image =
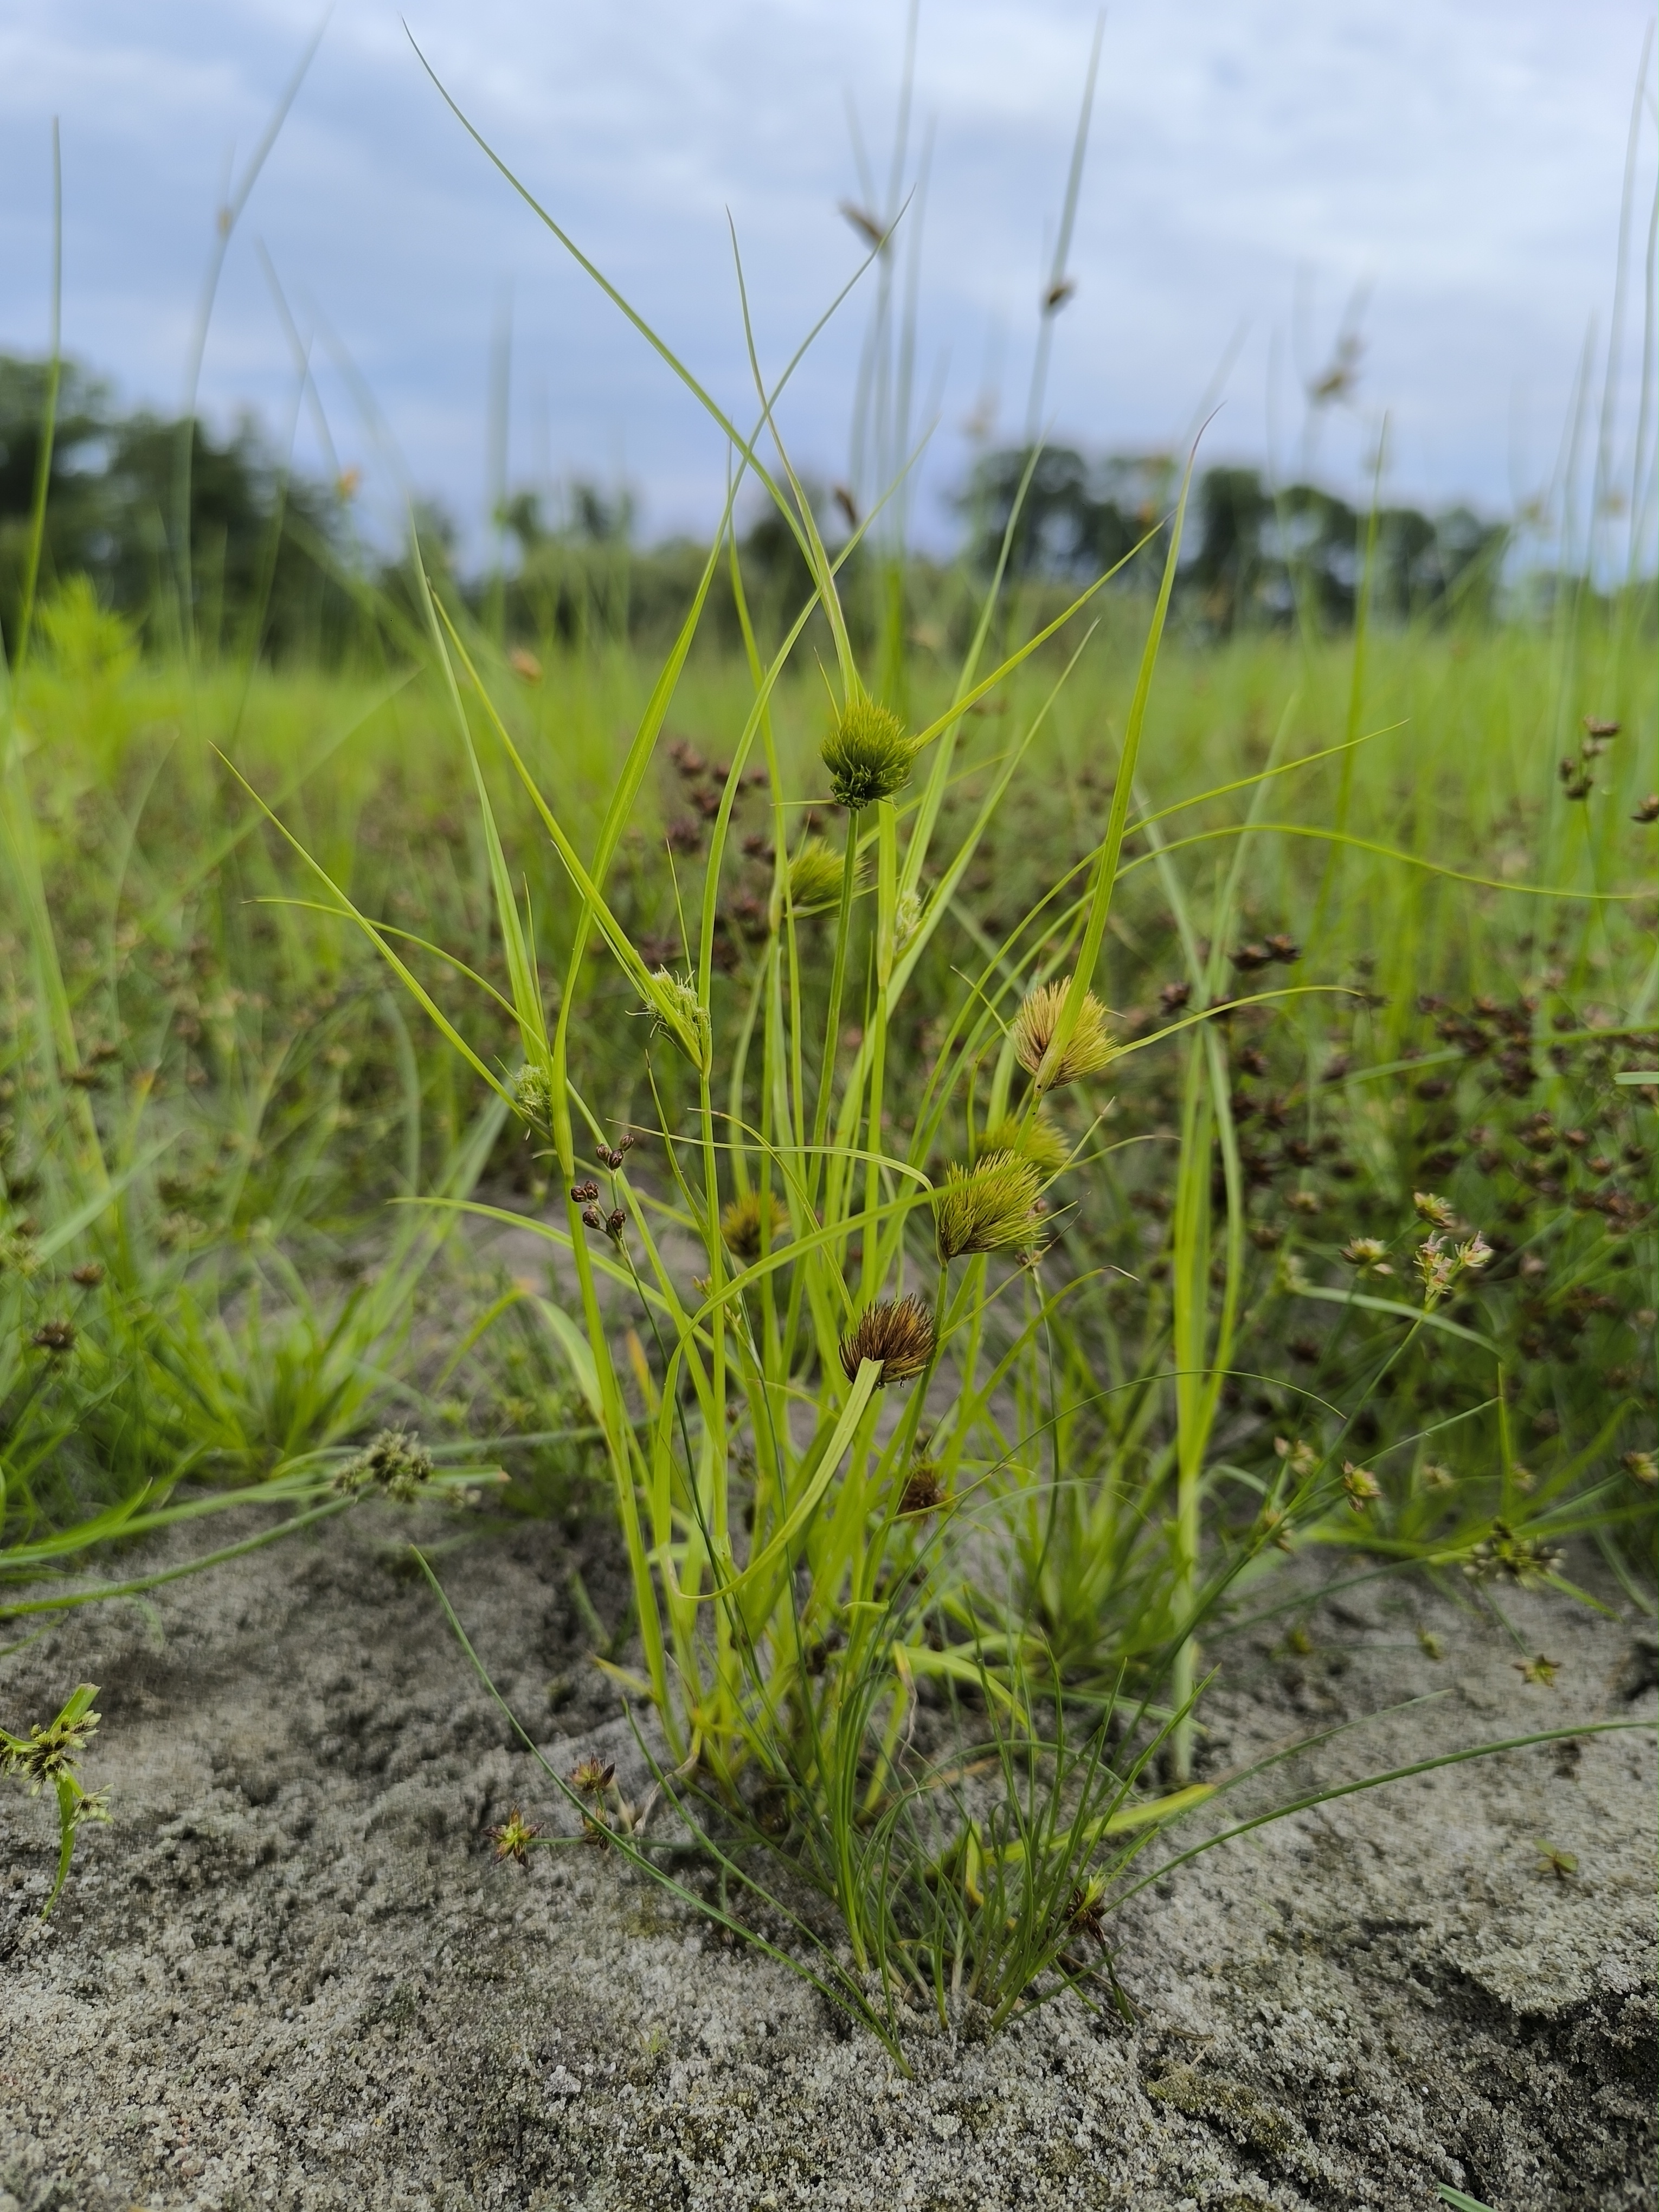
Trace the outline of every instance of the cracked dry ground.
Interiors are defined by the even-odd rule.
[[[912,2081],[781,1967],[728,1946],[661,1891],[589,1850],[540,1855],[527,1873],[495,1866],[485,1831],[514,1804],[547,1818],[549,1790],[480,1690],[424,1588],[391,1565],[392,1524],[362,1516],[321,1542],[301,1535],[135,1603],[72,1616],[0,1663],[0,1713],[41,1718],[77,1678],[100,1682],[104,1723],[88,1778],[111,1790],[113,1824],[87,1835],[54,1921],[38,1921],[54,1850],[46,1808],[12,1795],[0,1807],[0,2212],[182,2212],[182,2208],[682,2208],[863,2207],[1425,2208],[1444,2180],[1507,2212],[1650,2205],[1655,2176],[1654,1743],[1650,1731],[1528,1749],[1338,1802],[1221,1849],[1143,1894],[1116,1924],[1120,1972],[1139,2011],[1133,2029],[1065,1999],[994,2040],[914,2028]],[[1651,1632],[1544,1595],[1505,1601],[1527,1648],[1562,1662],[1553,1687],[1522,1679],[1514,1647],[1455,1601],[1391,1578],[1328,1597],[1309,1615],[1306,1654],[1245,1638],[1207,1709],[1212,1768],[1313,1728],[1440,1690],[1275,1773],[1280,1791],[1533,1729],[1654,1711]],[[445,1578],[487,1662],[562,1766],[591,1746],[629,1765],[632,1738],[582,1651],[565,1590],[573,1542],[550,1527],[453,1551]],[[606,1618],[623,1603],[616,1561],[590,1536],[581,1571]],[[1546,1868],[1536,1839],[1577,1856],[1573,1875]]]

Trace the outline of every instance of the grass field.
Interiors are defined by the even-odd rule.
[[[1450,1577],[1501,1623],[1504,1587],[1562,1579],[1569,1540],[1597,1545],[1632,1600],[1652,1606],[1652,1091],[1616,1079],[1654,1062],[1652,595],[1562,602],[1551,622],[1209,641],[1182,623],[1146,653],[1150,596],[1108,596],[959,708],[1048,610],[1004,605],[963,676],[919,620],[902,665],[905,727],[944,726],[917,761],[878,719],[874,753],[805,650],[776,670],[690,642],[676,684],[627,647],[507,656],[459,611],[424,659],[354,676],[145,665],[71,592],[15,690],[7,781],[5,1571],[13,1619],[127,1586],[123,1539],[254,1498],[287,1509],[242,1544],[363,1503],[448,1489],[476,1541],[501,1512],[615,1512],[635,1586],[630,1618],[592,1626],[599,1656],[659,1718],[667,1789],[704,1846],[752,1885],[779,1856],[835,1910],[817,1967],[879,2027],[878,1986],[966,1987],[1004,2014],[1045,1974],[1068,1975],[1148,1835],[1206,1794],[1198,1693],[1237,1625],[1276,1606],[1275,1564],[1310,1549]],[[640,1813],[582,1776],[560,1778],[628,1851]],[[535,1224],[546,1264],[489,1261],[503,1215]],[[857,742],[892,790],[838,806]],[[1098,995],[1055,1032],[1079,954]]]
[[[1413,622],[1382,619],[1376,525],[1358,524],[1350,626],[1300,588],[1285,626],[1212,635],[1215,595],[1182,586],[1183,489],[1139,554],[1075,596],[1009,568],[906,570],[880,513],[832,554],[780,445],[771,464],[693,386],[774,507],[787,561],[757,576],[728,510],[659,657],[620,638],[628,555],[612,544],[594,571],[593,620],[535,635],[533,594],[463,594],[421,561],[349,585],[365,644],[331,671],[218,657],[213,641],[263,627],[193,602],[139,636],[70,576],[33,606],[51,467],[44,445],[3,720],[0,1072],[0,1605],[15,1632],[340,1516],[448,1501],[449,1534],[410,1561],[442,1591],[442,1553],[526,1514],[608,1522],[632,1597],[618,1619],[570,1589],[656,1769],[638,1804],[594,1761],[547,1777],[595,1839],[674,1887],[686,1856],[718,1880],[702,1907],[783,1954],[902,2057],[904,2004],[981,2005],[991,2027],[1068,1985],[1113,1999],[1109,1916],[1150,1879],[1140,1854],[1239,1777],[1210,1771],[1202,1696],[1234,1637],[1277,1619],[1292,1650],[1310,1592],[1389,1573],[1437,1577],[1548,1680],[1505,1616],[1506,1594],[1593,1576],[1650,1616],[1654,1522],[1655,591],[1550,577],[1505,619],[1490,574]],[[79,1691],[43,1733],[0,1736],[0,1765],[57,1793],[68,1870],[90,1718]],[[185,1521],[197,1548],[161,1569],[133,1541]],[[556,1844],[515,1814],[493,1833],[506,1858]]]

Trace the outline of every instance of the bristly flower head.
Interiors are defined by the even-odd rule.
[[[918,748],[917,741],[907,735],[898,717],[891,710],[861,695],[850,700],[823,746],[821,754],[830,775],[832,795],[836,802],[854,813],[893,795],[908,782]]]
[[[1419,1217],[1432,1228],[1449,1231],[1455,1225],[1455,1217],[1454,1209],[1446,1199],[1436,1194],[1417,1191],[1413,1194],[1413,1206]]]
[[[1036,1165],[1009,1151],[987,1153],[972,1167],[951,1164],[933,1199],[938,1250],[942,1262],[970,1254],[990,1253],[1025,1244],[1032,1233],[1041,1179]]]
[[[546,1069],[532,1064],[520,1069],[512,1083],[513,1103],[517,1110],[528,1122],[543,1128],[549,1127],[551,1120],[551,1094]]]
[[[1012,1153],[1030,1163],[1044,1181],[1054,1178],[1066,1168],[1071,1154],[1063,1135],[1043,1105],[1032,1116],[1009,1115],[985,1131],[976,1148],[976,1157],[981,1160],[996,1152]]]
[[[346,1492],[361,1492],[373,1488],[399,1503],[413,1503],[433,1473],[433,1462],[416,1432],[399,1428],[388,1428],[378,1433],[365,1449],[343,1467],[335,1478],[335,1488]]]
[[[1382,1495],[1380,1486],[1370,1471],[1358,1467],[1351,1462],[1345,1461],[1343,1467],[1343,1486],[1352,1509],[1357,1512],[1364,1510],[1369,1504]]]
[[[91,1685],[82,1685],[65,1707],[46,1726],[33,1725],[27,1738],[9,1737],[0,1731],[0,1772],[15,1777],[33,1796],[65,1775],[70,1776],[100,1724],[100,1715],[90,1707],[90,1698],[97,1693]],[[84,1817],[95,1819],[102,1816],[94,1811]]]
[[[848,1381],[855,1381],[865,1359],[875,1361],[881,1366],[878,1382],[882,1386],[914,1378],[924,1371],[933,1353],[935,1339],[933,1318],[927,1307],[913,1295],[897,1300],[878,1303],[866,1309],[839,1348],[842,1364]]]
[[[514,1807],[501,1825],[486,1831],[495,1844],[495,1857],[503,1863],[514,1862],[526,1867],[528,1849],[541,1833],[540,1827],[525,1819],[520,1808]]]
[[[711,1047],[711,1032],[708,1015],[690,976],[678,977],[665,966],[654,970],[652,980],[658,987],[662,998],[651,1007],[654,1030],[668,1033],[701,1073],[708,1068]]]
[[[1052,1091],[1100,1072],[1111,1061],[1115,1048],[1108,1032],[1105,1008],[1091,991],[1085,991],[1073,1033],[1057,1065],[1045,1076],[1042,1072],[1045,1058],[1056,1034],[1071,978],[1037,986],[1025,998],[1016,1014],[1012,1031],[1017,1055],[1042,1091]]]
[[[946,1502],[937,1463],[920,1450],[908,1467],[896,1510],[900,1517],[918,1518],[935,1511]]]
[[[1541,1587],[1558,1569],[1562,1555],[1560,1550],[1543,1539],[1518,1534],[1502,1519],[1494,1519],[1489,1536],[1474,1545],[1464,1563],[1463,1572],[1473,1580],[1503,1577],[1523,1588]]]
[[[798,916],[834,907],[839,901],[844,860],[823,838],[808,837],[792,859],[787,877],[789,904]]]
[[[1350,1264],[1361,1269],[1374,1268],[1385,1261],[1387,1248],[1382,1241],[1373,1237],[1354,1237],[1341,1249],[1340,1256]]]
[[[35,1347],[46,1352],[49,1358],[64,1357],[74,1349],[76,1334],[73,1323],[66,1319],[52,1319],[44,1323],[33,1333],[30,1341]]]
[[[732,1199],[723,1210],[720,1219],[722,1240],[738,1260],[748,1266],[760,1259],[763,1243],[769,1245],[773,1240],[776,1214],[769,1195],[763,1200],[760,1193],[749,1191]]]

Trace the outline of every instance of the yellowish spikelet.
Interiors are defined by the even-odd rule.
[[[1057,1066],[1043,1075],[1044,1059],[1055,1036],[1071,978],[1036,987],[1024,999],[1014,1019],[1013,1034],[1018,1059],[1045,1092],[1100,1073],[1112,1060],[1115,1049],[1108,1030],[1105,1008],[1092,992],[1085,992],[1073,1030]]]
[[[1011,1152],[989,1152],[971,1168],[951,1164],[933,1198],[938,1250],[942,1262],[970,1254],[989,1253],[1028,1244],[1032,1236],[1041,1179],[1036,1165]]]

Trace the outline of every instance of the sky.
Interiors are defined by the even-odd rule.
[[[708,526],[724,497],[727,447],[717,427],[469,137],[423,68],[410,37],[481,135],[736,419],[755,412],[732,240],[737,238],[762,371],[773,378],[860,265],[864,249],[837,204],[884,200],[906,45],[907,0],[401,1],[337,0],[297,97],[228,240],[201,364],[201,404],[221,423],[250,408],[305,466],[362,469],[363,513],[386,525],[408,489],[443,502],[475,548],[499,462],[489,393],[507,368],[506,478],[516,489],[582,479],[632,487],[646,535]],[[1315,471],[1351,492],[1370,481],[1382,422],[1392,495],[1506,514],[1552,483],[1588,349],[1593,451],[1614,295],[1628,133],[1650,11],[1644,0],[1115,0],[1106,14],[1091,136],[1040,416],[1049,434],[1104,452],[1176,448],[1210,408],[1204,455]],[[322,15],[305,0],[0,0],[0,350],[41,352],[50,306],[52,118],[59,120],[64,179],[64,344],[131,404],[184,404],[216,225]],[[945,544],[975,438],[1018,439],[1097,14],[1092,0],[921,0],[894,285],[915,301],[911,526],[920,542]],[[829,483],[851,475],[854,398],[878,280],[868,270],[793,374],[778,416],[795,465]],[[1638,142],[1612,465],[1629,477],[1655,162],[1651,73]],[[1330,361],[1346,317],[1364,342],[1352,392],[1311,411],[1304,392]],[[301,405],[296,358],[314,372]]]

